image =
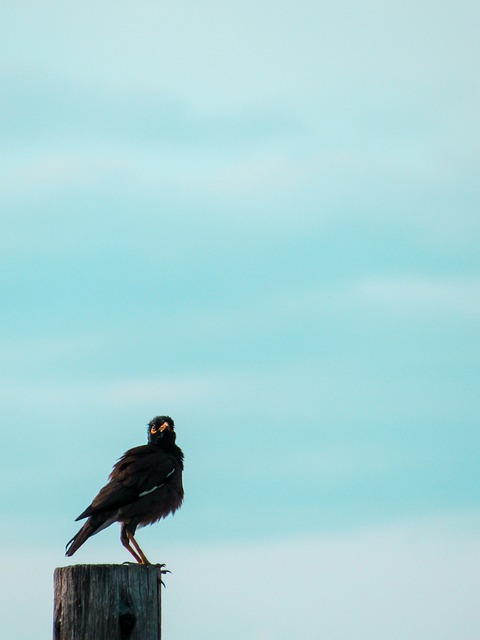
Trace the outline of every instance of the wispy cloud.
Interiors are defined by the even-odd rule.
[[[401,276],[397,277],[378,277],[366,278],[359,281],[355,288],[359,298],[365,302],[382,308],[383,310],[403,314],[420,313],[429,315],[446,314],[450,316],[469,317],[474,318],[480,316],[480,279],[467,277],[463,278],[439,278],[420,276]]]
[[[198,375],[196,376],[183,376],[176,379],[174,375],[163,378],[131,378],[112,381],[89,379],[67,383],[60,381],[24,384],[14,384],[4,381],[0,388],[0,401],[4,403],[23,403],[45,409],[54,405],[57,409],[76,406],[107,407],[127,407],[158,403],[167,401],[176,404],[180,402],[192,403],[213,392],[218,394],[221,389],[221,379]]]

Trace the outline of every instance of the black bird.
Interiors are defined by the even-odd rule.
[[[88,508],[75,519],[89,518],[80,530],[69,542],[66,547],[66,555],[71,557],[88,538],[118,521],[121,525],[121,542],[139,564],[150,564],[134,537],[137,527],[152,524],[174,512],[181,506],[184,495],[182,483],[183,461],[184,456],[181,450],[175,443],[176,438],[173,419],[167,416],[156,416],[148,425],[148,444],[130,449],[116,463],[109,477],[109,482],[101,489]]]

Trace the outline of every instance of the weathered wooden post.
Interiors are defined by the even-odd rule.
[[[103,565],[75,565],[57,568],[54,573],[54,640],[161,640],[161,605],[162,571],[160,566],[146,565]]]

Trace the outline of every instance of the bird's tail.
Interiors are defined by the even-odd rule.
[[[93,516],[89,517],[83,526],[71,540],[66,544],[66,556],[70,557],[82,546],[87,539],[111,525],[116,520],[117,512],[109,512],[105,513],[95,514]]]
[[[96,530],[91,524],[90,519],[85,522],[85,523],[81,529],[77,533],[66,545],[66,556],[70,557],[79,549],[88,538],[96,532]]]

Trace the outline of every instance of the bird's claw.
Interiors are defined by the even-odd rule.
[[[157,563],[152,566],[155,566],[159,568],[162,574],[172,573],[171,571],[164,568],[166,565],[162,563]]]
[[[163,577],[163,575],[173,573],[169,570],[164,568],[166,565],[162,563],[157,563],[152,566],[154,566],[160,569],[160,573]],[[166,588],[166,584],[164,582],[162,578],[160,578],[160,582],[163,587]]]
[[[173,573],[169,570],[164,568],[167,566],[163,563],[157,563],[153,564],[149,563],[147,564],[143,564],[143,566],[153,566],[159,568],[160,570],[161,575],[162,575]],[[125,561],[121,564],[124,565],[131,565],[138,566],[138,565],[142,566],[142,564],[134,562],[129,561]],[[163,587],[166,588],[166,586],[162,579],[160,579],[160,582]]]

